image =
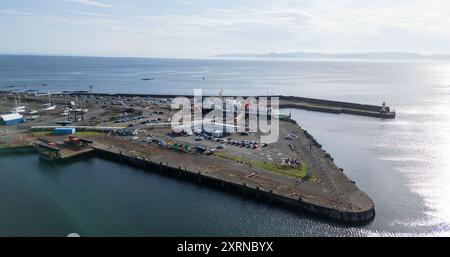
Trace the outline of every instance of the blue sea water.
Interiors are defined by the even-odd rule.
[[[331,223],[186,182],[179,181],[98,159],[61,165],[49,166],[33,155],[0,156],[0,235],[64,235],[71,232],[78,232],[83,235],[168,235],[296,236],[429,236],[450,235],[450,172],[450,61],[398,61],[330,60],[323,61],[293,60],[203,60],[24,56],[0,56],[0,90],[38,91],[88,90],[91,84],[94,92],[122,93],[192,94],[194,88],[202,88],[205,94],[218,94],[220,90],[231,95],[285,94],[375,104],[385,101],[398,111],[395,121],[347,115],[339,115],[296,110],[286,110],[321,143],[350,178],[356,181],[358,187],[369,194],[375,202],[377,215],[372,223],[362,227],[352,228]]]

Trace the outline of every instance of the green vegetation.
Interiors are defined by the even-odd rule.
[[[79,137],[83,137],[101,135],[102,133],[100,132],[90,131],[87,131],[83,132],[77,132],[74,134],[72,135]],[[29,133],[34,137],[50,136],[55,135],[53,132],[54,131],[36,131]],[[64,135],[67,136],[69,135]],[[61,136],[60,134],[59,136]]]
[[[235,156],[229,155],[222,153],[216,152],[215,151],[214,156],[225,159],[230,160],[237,162],[241,162],[242,164],[242,158]]]
[[[311,174],[313,172],[307,172],[310,171],[310,166],[309,164],[305,164],[300,167],[302,168],[297,168],[287,167],[271,162],[267,162],[255,160],[254,160],[250,163],[256,167],[284,175],[300,178],[304,180],[314,181],[313,182],[317,181],[317,177]]]
[[[101,135],[102,134],[101,132],[87,131],[85,132],[76,132],[74,135],[78,137],[82,137],[91,136]]]
[[[225,154],[224,153],[216,152],[214,156],[236,162],[248,164],[261,169],[274,172],[280,174],[300,178],[305,181],[317,182],[318,178],[314,175],[310,168],[310,164],[304,164],[299,168],[286,167],[273,162],[268,162],[257,160],[253,160],[249,162],[244,161],[241,157],[234,156]]]

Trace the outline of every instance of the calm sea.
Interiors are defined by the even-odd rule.
[[[14,56],[0,56],[0,89],[52,91],[73,90],[89,90],[91,85],[94,92],[117,93],[159,93],[192,94],[194,88],[202,88],[206,94],[218,94],[220,90],[233,95],[279,94],[303,96],[376,104],[385,101],[398,112],[395,121],[347,115],[337,115],[289,109],[302,126],[311,132],[357,185],[371,196],[375,203],[377,216],[371,224],[355,228],[342,226],[211,189],[95,158],[67,164],[49,165],[33,154],[17,155],[4,155],[0,157],[0,236],[13,235],[48,235],[63,236],[73,231],[86,236],[132,236],[136,235],[165,236],[360,236],[419,236],[450,235],[450,61],[356,61],[232,60],[191,60],[110,58]]]

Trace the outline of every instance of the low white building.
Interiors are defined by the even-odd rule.
[[[10,114],[0,115],[0,122],[4,125],[14,125],[23,122],[23,115],[22,115],[18,113],[12,113]]]

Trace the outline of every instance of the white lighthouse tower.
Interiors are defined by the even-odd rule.
[[[382,104],[381,111],[382,113],[386,113],[387,111],[386,104],[384,101]]]

